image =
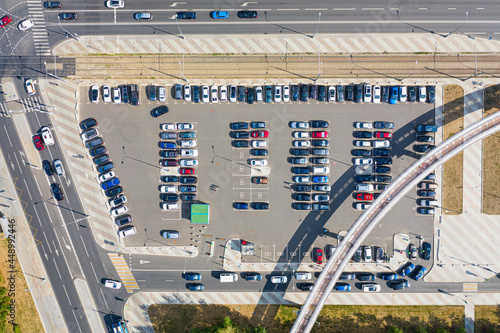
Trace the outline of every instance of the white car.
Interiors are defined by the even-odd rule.
[[[45,145],[49,146],[54,144],[54,140],[49,127],[45,126],[41,128],[41,130],[42,138],[45,144]]]
[[[250,165],[253,166],[267,166],[268,164],[267,160],[263,159],[251,159],[250,161]]]
[[[187,148],[189,148],[196,147],[197,143],[197,141],[195,140],[181,140],[180,143],[180,147]]]
[[[116,175],[114,171],[110,171],[108,172],[99,176],[99,180],[100,182],[104,182],[110,179],[115,177]]]
[[[30,96],[36,94],[36,90],[34,81],[31,79],[27,79],[26,78],[25,83],[26,90]]]
[[[253,140],[252,143],[252,147],[257,148],[263,148],[268,147],[268,141],[264,140]]]
[[[205,103],[209,103],[210,100],[209,95],[209,87],[207,86],[202,86],[202,102]]]
[[[114,199],[110,201],[111,208],[112,207],[116,207],[127,202],[127,197],[124,195],[119,195]]]
[[[367,140],[355,140],[354,145],[357,147],[371,147],[371,141]]]
[[[328,102],[332,103],[335,102],[336,94],[336,88],[333,86],[329,86],[328,89]]]
[[[134,226],[130,226],[126,228],[119,231],[118,234],[121,238],[125,238],[129,236],[134,235],[137,233],[136,228]]]
[[[305,129],[309,128],[309,124],[306,122],[304,122],[294,121],[290,123],[290,127],[296,129]]]
[[[177,125],[174,123],[164,123],[162,124],[161,124],[160,128],[162,129],[160,130],[166,131],[175,130],[173,131],[177,130]]]
[[[312,179],[308,176],[293,176],[292,179],[294,182],[299,183],[309,183],[311,180]]]
[[[165,102],[166,100],[166,88],[163,86],[159,86],[158,89],[158,100],[161,102]]]
[[[312,196],[312,200],[316,202],[325,202],[330,200],[330,196],[327,194],[315,194]]]
[[[419,205],[422,206],[430,207],[434,207],[438,206],[438,201],[434,200],[420,199],[418,202]]]
[[[380,103],[381,101],[381,87],[377,85],[373,87],[373,103]]]
[[[407,100],[407,87],[405,86],[400,86],[399,89],[399,96],[400,102],[406,102]]]
[[[277,103],[281,102],[281,86],[277,85],[275,85],[274,88],[274,101]]]
[[[292,135],[295,139],[296,138],[300,139],[309,138],[309,132],[305,131],[296,131],[292,133]]]
[[[373,147],[376,148],[389,148],[390,146],[390,141],[388,140],[377,140],[373,141]]]
[[[372,129],[372,123],[370,122],[356,122],[355,124],[355,128],[360,129]]]
[[[121,92],[120,88],[116,87],[117,88],[113,88],[113,102],[116,104],[121,104]]]
[[[192,101],[191,100],[191,87],[189,85],[185,85],[184,88],[184,100],[188,102]]]
[[[94,128],[92,128],[86,131],[81,134],[81,138],[83,141],[87,141],[100,135],[98,129]]]
[[[419,89],[419,94],[418,98],[419,102],[425,102],[426,100],[426,87],[424,86],[420,86]]]
[[[326,174],[330,173],[330,171],[329,167],[322,167],[314,166],[312,167],[311,168],[311,172],[314,174]]]
[[[122,0],[109,0],[107,1],[106,2],[106,7],[109,8],[124,8],[124,1]]]
[[[177,127],[179,131],[180,130],[190,130],[194,129],[194,125],[190,123],[178,123]]]
[[[179,161],[179,165],[182,167],[186,167],[197,166],[198,164],[198,160],[194,159],[182,159]]]
[[[308,272],[296,272],[295,275],[295,279],[298,280],[307,280],[312,278],[312,274]]]
[[[374,186],[371,184],[356,184],[355,190],[359,192],[372,192],[374,190]]]
[[[379,292],[381,289],[380,285],[375,283],[373,284],[363,284],[362,288],[363,292]]]
[[[113,217],[116,217],[124,214],[128,212],[128,207],[124,205],[122,205],[111,209],[110,212]]]
[[[167,202],[162,204],[162,209],[165,210],[179,210],[180,206],[179,207],[179,203],[175,202]]]
[[[161,188],[160,189],[161,193],[177,193],[178,191],[178,187],[174,185],[163,185],[159,187]]]
[[[294,147],[310,147],[311,145],[310,141],[308,140],[294,140],[292,143]]]
[[[105,286],[105,287],[113,289],[120,289],[122,284],[121,283],[121,282],[115,280],[111,280],[107,279],[104,284]]]
[[[233,103],[237,101],[236,93],[237,89],[236,85],[230,85],[229,88],[229,101]],[[234,92],[234,94],[230,93],[233,92]]]
[[[110,87],[106,85],[107,86],[103,86],[103,96],[104,102],[111,102],[111,92]]]
[[[91,88],[91,98],[93,103],[99,103],[100,94],[99,91],[99,87],[97,85],[93,85]]]
[[[55,159],[53,162],[53,166],[55,170],[56,174],[58,174],[60,176],[64,176],[64,169],[62,163],[59,159]]]
[[[261,86],[257,86],[256,88],[255,86],[256,102],[263,102],[263,97],[262,88]]]
[[[365,262],[371,262],[372,260],[372,251],[371,246],[365,246],[364,249],[364,258]]]
[[[219,91],[220,89],[220,101],[227,101],[227,86],[220,86]]]
[[[182,149],[180,150],[181,156],[186,157],[194,157],[198,156],[198,150],[194,149]]]
[[[358,210],[367,210],[370,206],[370,204],[364,203],[356,203],[355,205],[355,209]]]
[[[364,102],[369,103],[367,102],[371,102],[372,98],[372,89],[371,84],[365,84],[364,87]]]
[[[32,19],[28,19],[21,21],[18,25],[18,29],[22,31],[28,30],[34,26],[34,23]]]
[[[271,279],[271,283],[276,284],[285,284],[287,281],[287,277],[285,276],[272,276]]]
[[[373,159],[369,158],[355,158],[355,165],[372,165],[373,163]]]
[[[289,102],[290,100],[290,87],[288,85],[284,85],[286,86],[283,86],[283,102]]]
[[[211,102],[214,103],[218,103],[218,87],[214,85],[213,87],[212,85],[210,90],[211,92]]]

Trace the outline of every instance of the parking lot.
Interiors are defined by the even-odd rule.
[[[205,233],[222,238],[242,238],[257,244],[255,261],[286,261],[311,260],[312,249],[327,244],[337,245],[337,240],[330,237],[317,237],[324,226],[336,233],[348,229],[361,213],[353,208],[354,177],[355,173],[352,158],[354,122],[394,121],[392,145],[392,174],[394,179],[420,156],[412,149],[416,137],[415,128],[416,124],[434,123],[433,104],[421,103],[380,104],[326,103],[317,101],[263,104],[230,103],[206,104],[179,101],[167,96],[168,113],[157,118],[151,117],[150,110],[164,103],[147,101],[145,89],[141,89],[141,104],[137,106],[107,103],[92,104],[87,96],[89,87],[82,87],[80,93],[82,97],[80,119],[92,117],[97,119],[102,136],[128,199],[128,205],[138,234],[125,240],[126,246],[156,246],[173,242],[160,237],[160,230],[179,230],[182,236],[175,244],[190,244],[190,203],[181,202],[180,211],[166,213],[159,207],[160,174],[166,174],[159,164],[159,124],[181,122],[196,123],[199,156],[197,192],[198,202],[210,204],[210,223]],[[330,211],[300,211],[292,209],[291,189],[293,165],[289,163],[292,134],[290,121],[329,120],[329,157]],[[413,236],[420,235],[430,239],[432,232],[432,217],[417,215],[415,192],[410,192],[384,219],[372,233],[365,245],[382,246],[392,253],[392,238],[395,233],[406,233]],[[230,123],[236,121],[265,121],[269,132],[268,163],[267,167],[251,167],[248,163],[250,156],[249,149],[233,148]],[[269,203],[269,210],[235,210],[232,204],[237,201]],[[269,177],[269,184],[253,184],[250,179],[257,176]]]

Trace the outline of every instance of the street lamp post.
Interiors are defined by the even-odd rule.
[[[27,291],[31,291],[31,289],[38,285],[39,284],[40,284],[46,281],[47,280],[46,278],[42,278],[41,281],[40,281],[34,285],[24,290]]]
[[[315,36],[318,32],[320,23],[321,13],[322,12],[319,12],[318,19],[318,23],[317,28],[313,36],[311,37],[314,38]]]
[[[86,219],[90,217],[89,215],[85,215],[84,217],[71,222],[69,222],[65,224],[61,225],[64,227],[70,224],[76,223]]]
[[[182,32],[178,23],[177,14],[176,16],[176,24],[179,31],[180,35],[179,37],[183,39],[185,39],[185,37],[184,37]]]

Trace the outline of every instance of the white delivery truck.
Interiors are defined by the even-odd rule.
[[[220,275],[220,282],[234,282],[238,280],[238,275],[235,273],[223,273],[221,274]]]

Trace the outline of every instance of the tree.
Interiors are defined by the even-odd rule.
[[[403,333],[403,331],[397,327],[393,326],[391,326],[387,331],[387,333]]]
[[[416,333],[427,333],[427,332],[426,328],[422,327],[420,327],[416,329],[415,332]]]

